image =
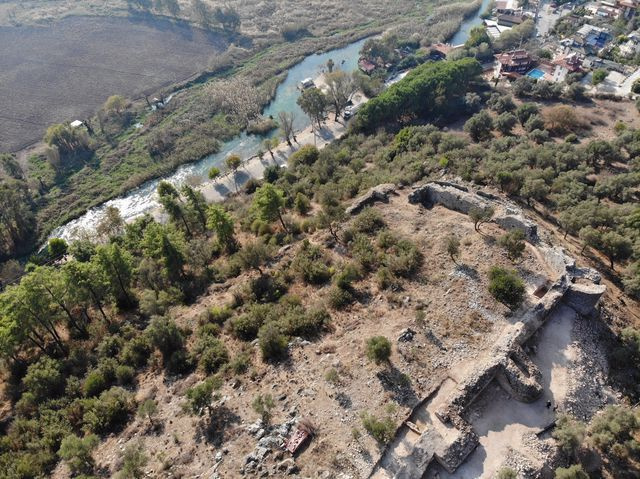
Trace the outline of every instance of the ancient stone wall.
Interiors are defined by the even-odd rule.
[[[525,238],[537,248],[546,264],[558,276],[547,291],[516,320],[503,331],[490,350],[456,386],[435,413],[436,417],[445,424],[452,425],[457,431],[455,439],[444,445],[439,443],[427,431],[416,444],[412,453],[399,464],[393,477],[422,477],[430,461],[435,460],[450,472],[454,472],[478,444],[478,439],[471,427],[462,417],[466,410],[478,396],[494,379],[517,400],[531,402],[542,394],[541,373],[523,351],[522,346],[547,320],[555,308],[562,303],[572,308],[584,317],[592,313],[606,288],[600,284],[600,274],[593,269],[577,267],[575,260],[567,255],[564,249],[543,243],[538,236],[537,225],[526,217],[521,209],[511,202],[461,185],[439,181],[415,187],[408,197],[410,203],[423,205],[428,208],[438,205],[466,214],[473,208],[494,208],[493,221],[507,230],[518,229],[525,233]],[[376,200],[377,194],[373,193],[362,198],[368,204]],[[439,444],[437,451],[432,448],[434,443]]]

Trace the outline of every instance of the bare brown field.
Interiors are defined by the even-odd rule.
[[[183,80],[197,72],[205,70],[215,56],[226,50],[227,44],[223,35],[164,20],[140,20],[118,17],[69,17],[49,26],[0,27],[0,96],[4,99],[0,116],[0,151],[15,151],[40,139],[48,124],[90,116],[110,95],[117,94],[134,97]]]

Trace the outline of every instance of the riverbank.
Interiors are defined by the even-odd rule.
[[[342,118],[335,122],[334,114],[330,112],[329,117],[325,122],[320,130],[316,130],[310,126],[296,133],[297,142],[290,146],[284,141],[280,142],[273,150],[273,157],[267,152],[262,157],[254,156],[244,161],[241,168],[234,173],[230,172],[213,181],[204,183],[198,187],[208,202],[222,202],[226,197],[240,189],[249,179],[261,179],[266,168],[274,165],[285,167],[290,156],[305,145],[314,145],[319,149],[340,138],[347,133],[348,125]],[[353,105],[357,107],[369,100],[362,92],[356,92],[352,98]],[[324,74],[313,80],[320,89],[324,84]]]
[[[164,180],[178,185],[188,182],[192,184],[207,176],[208,170],[213,166],[220,167],[229,154],[237,154],[244,158],[252,158],[261,147],[262,138],[243,134],[229,142],[223,143],[218,153],[194,162],[185,162],[172,173],[143,183],[138,181],[135,174],[130,174],[125,181],[130,189],[124,196],[118,196],[115,187],[118,183],[117,169],[109,172],[111,194],[106,197],[93,195],[92,204],[103,202],[87,210],[87,196],[64,194],[53,208],[44,208],[41,218],[47,232],[64,218],[77,218],[55,229],[50,235],[70,239],[75,235],[74,230],[92,231],[107,206],[113,206],[119,209],[124,219],[128,221],[145,213],[154,211],[157,207],[155,192],[159,181]],[[276,75],[268,78],[261,88],[270,90],[269,97],[276,91],[275,100],[264,110],[264,115],[276,118],[280,111],[296,112],[295,128],[300,131],[307,129],[309,121],[296,104],[298,93],[294,86],[303,78],[316,76],[330,58],[347,71],[356,69],[361,40],[338,50],[332,50],[322,55],[310,55],[288,71],[285,67],[291,59],[291,51],[282,56],[283,48],[274,48],[257,55],[251,60],[247,60],[244,67],[234,70],[237,74],[260,70],[261,76],[268,72]],[[241,182],[255,175],[261,176],[267,160],[284,162],[293,151],[287,145],[284,150],[277,149],[280,160],[271,159],[269,155],[261,160],[253,158],[246,162],[246,168],[237,173],[237,180]],[[201,93],[190,91],[183,100],[177,97],[180,107],[177,112],[171,114],[171,121],[175,123],[185,116],[198,109],[205,99]],[[366,36],[379,29],[381,25],[392,26],[392,22],[377,22],[336,35],[329,43]],[[316,38],[303,39],[296,43],[296,53],[312,47],[317,51],[326,50],[327,44]],[[79,188],[83,191],[100,191],[94,186],[97,181],[94,177],[99,171],[93,171],[89,182]],[[320,132],[328,138],[317,141],[331,141],[342,127],[327,126],[326,132]],[[230,178],[226,180],[219,179],[219,188],[223,193],[226,188],[235,191],[235,182]],[[195,135],[202,138],[195,127],[184,132],[188,136],[180,139],[181,144]],[[70,196],[77,206],[65,200]],[[472,20],[467,18],[458,28],[464,28],[465,22]],[[68,182],[76,189],[75,180]],[[145,138],[137,138],[139,145]],[[207,191],[213,187],[207,182]],[[217,196],[211,190],[208,195]],[[116,161],[127,161],[126,157]],[[348,60],[344,66],[341,60]],[[313,135],[308,142],[313,143]],[[157,134],[157,126],[153,129]]]

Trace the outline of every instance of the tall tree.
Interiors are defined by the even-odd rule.
[[[143,252],[144,256],[163,262],[165,276],[172,282],[176,282],[183,278],[183,270],[185,262],[185,242],[182,234],[171,226],[164,226],[157,223],[152,223],[146,228],[142,242]]]
[[[175,187],[166,181],[161,181],[158,186],[159,201],[173,222],[182,224],[188,236],[192,234],[180,197],[179,193]]]
[[[111,294],[114,296],[118,305],[124,307],[128,307],[134,305],[134,298],[131,289],[131,285],[133,277],[133,258],[129,252],[125,250],[116,243],[109,243],[111,244],[99,246],[96,251],[96,260],[98,265],[102,268],[106,275],[109,282]]]
[[[317,88],[310,88],[303,91],[297,101],[297,103],[300,107],[311,120],[312,124],[316,124],[318,128],[321,128],[326,116],[327,106],[327,97]]]
[[[107,239],[120,235],[122,233],[125,223],[118,208],[110,205],[106,207],[105,211],[96,228],[97,234]]]
[[[355,84],[351,76],[340,70],[326,74],[325,78],[328,89],[328,97],[333,105],[335,114],[335,121],[337,121],[340,115],[348,104],[352,95],[356,89]]]
[[[36,221],[32,209],[33,201],[25,182],[12,179],[0,181],[0,259],[6,258],[21,253],[31,246],[35,238]]]
[[[232,216],[227,212],[226,212],[222,206],[214,204],[209,207],[208,212],[208,227],[215,232],[220,246],[225,248],[229,252],[235,251],[237,244],[234,234],[234,224]]]
[[[242,164],[242,160],[240,156],[236,154],[230,154],[225,160],[225,164],[227,169],[231,171],[233,176],[236,193],[238,192],[238,188],[237,179],[236,175],[237,171]]]
[[[62,273],[68,289],[73,296],[76,303],[81,304],[86,311],[91,305],[99,311],[104,321],[108,324],[110,321],[104,309],[104,304],[109,296],[109,281],[103,268],[95,260],[88,262],[69,261],[62,266]]]
[[[216,8],[214,15],[215,19],[220,23],[225,31],[233,33],[238,31],[240,27],[241,23],[241,19],[239,13],[232,7],[228,6],[220,9],[220,7]]]
[[[14,340],[18,345],[28,341],[46,353],[49,342],[47,338],[52,341],[59,353],[66,354],[67,350],[57,330],[57,324],[58,318],[51,315],[49,310],[50,302],[38,285],[30,282],[27,274],[18,285],[10,286],[0,297],[0,304],[2,308],[2,316],[8,323],[15,335]]]
[[[88,317],[76,316],[73,311],[75,308],[73,301],[74,297],[70,290],[73,286],[66,282],[60,270],[52,267],[41,266],[36,268],[28,275],[24,279],[29,287],[41,293],[49,302],[49,311],[54,314],[58,314],[66,319],[70,327],[77,331],[83,337],[87,337],[87,327]]]
[[[291,140],[293,139],[295,142],[294,122],[294,118],[295,118],[293,113],[281,111],[278,115],[279,122],[282,135],[285,140],[290,147],[293,146]]]
[[[182,188],[181,191],[187,202],[189,209],[194,212],[198,219],[199,220],[202,231],[205,231],[207,226],[206,209],[207,209],[206,200],[203,194],[190,186],[185,184]]]
[[[210,26],[212,17],[212,13],[208,5],[201,0],[191,0],[191,8],[193,16],[195,21],[199,23],[204,27],[208,29]]]
[[[257,189],[254,195],[252,207],[259,217],[261,219],[265,221],[273,221],[278,218],[284,230],[288,233],[289,231],[282,216],[282,210],[285,204],[284,194],[281,190],[269,183],[267,183]]]

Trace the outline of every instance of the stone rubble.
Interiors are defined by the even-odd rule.
[[[269,426],[264,424],[261,419],[245,427],[245,430],[257,440],[254,450],[245,456],[244,466],[239,471],[241,475],[256,475],[259,477],[279,477],[283,475],[292,475],[297,473],[299,469],[295,463],[295,458],[289,458],[282,460],[282,446],[288,437],[296,422],[295,413],[295,408],[290,413],[291,418],[282,424]],[[271,456],[278,464],[267,464]]]

